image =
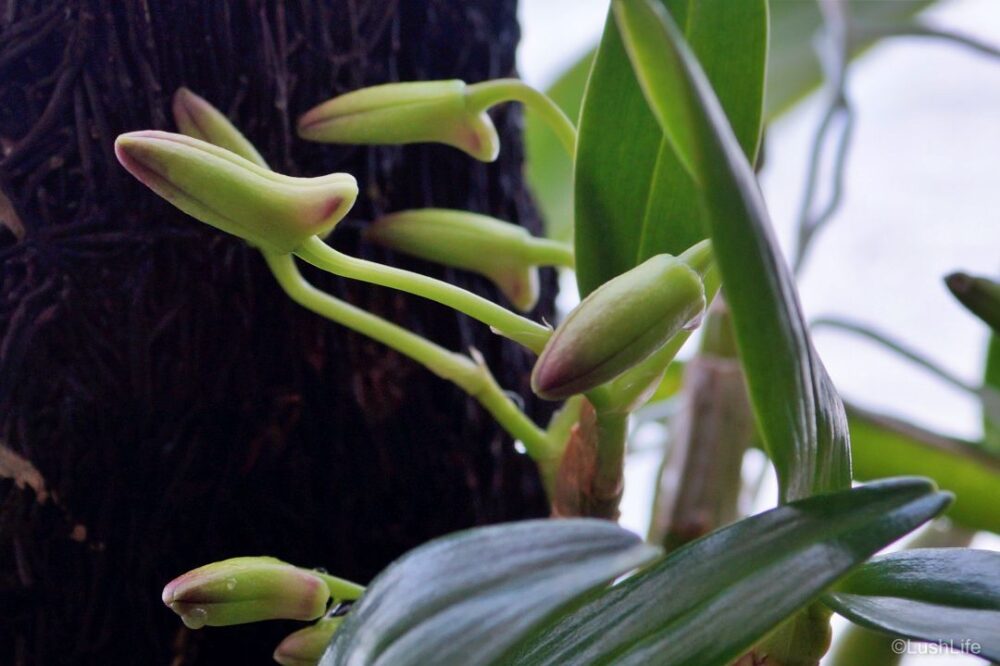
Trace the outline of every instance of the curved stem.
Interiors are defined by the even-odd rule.
[[[570,268],[575,267],[575,253],[571,246],[562,242],[544,238],[532,237],[526,247],[526,258],[533,264],[539,266],[556,266]]]
[[[263,252],[266,262],[279,284],[292,300],[306,308],[328,319],[369,337],[419,362],[439,377],[453,382],[478,401],[510,435],[523,443],[527,452],[543,469],[551,463],[553,445],[546,433],[535,425],[513,402],[497,383],[483,362],[450,351],[397,325],[322,292],[304,279],[291,256]]]
[[[571,158],[575,156],[577,133],[574,124],[551,98],[518,79],[509,78],[485,81],[467,87],[467,95],[470,111],[483,111],[499,103],[514,101],[520,102],[533,112],[538,114],[555,133]]]
[[[986,386],[975,386],[963,380],[927,358],[918,352],[879,332],[861,324],[834,318],[820,318],[812,321],[811,327],[824,327],[837,329],[862,336],[882,346],[911,361],[948,384],[958,389],[972,394],[984,399],[997,399],[996,391]]]
[[[333,598],[337,601],[353,601],[358,599],[365,592],[365,587],[361,585],[331,575],[321,571],[311,570],[309,572],[323,579],[327,586]]]
[[[817,51],[827,79],[827,99],[821,121],[814,136],[810,150],[804,196],[797,218],[797,239],[792,264],[794,274],[798,275],[803,268],[808,251],[816,235],[829,221],[840,207],[844,193],[845,167],[854,127],[854,111],[847,98],[846,77],[849,60],[849,45],[854,37],[846,3],[830,1],[821,3],[824,15],[824,30],[821,41],[817,42]],[[818,212],[814,211],[822,160],[826,153],[824,149],[838,119],[842,121],[842,130],[835,140],[833,167],[833,189],[827,204]]]
[[[296,255],[311,264],[336,275],[396,289],[442,303],[492,327],[496,332],[519,343],[539,354],[552,333],[550,329],[514,313],[497,304],[461,288],[434,278],[365,260],[355,258],[335,250],[317,237],[312,237],[296,250]]]
[[[923,37],[939,39],[965,47],[983,55],[1000,58],[1000,48],[975,37],[945,29],[931,26],[918,20],[910,20],[903,22],[885,25],[870,25],[862,23],[855,23],[852,27],[852,36],[859,41],[889,37],[905,36],[912,37]]]

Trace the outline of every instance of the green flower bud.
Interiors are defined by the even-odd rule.
[[[705,307],[704,286],[698,274],[687,263],[662,253],[604,284],[582,301],[556,330],[541,353],[532,372],[531,383],[533,391],[544,399],[557,400],[590,390],[614,378],[647,358],[679,332],[697,326]]]
[[[422,209],[394,213],[376,220],[366,231],[366,237],[382,246],[423,259],[477,273],[491,280],[511,303],[523,311],[530,310],[537,302],[539,291],[538,272],[531,257],[533,237],[522,227],[486,216],[463,211],[439,209]]]
[[[275,619],[314,620],[324,615],[331,595],[326,582],[317,574],[270,557],[238,557],[206,565],[191,571],[173,580],[163,589],[162,601],[181,617],[187,627],[197,629],[206,626],[223,626]]]
[[[337,173],[315,178],[298,178],[281,175],[257,165],[230,151],[192,137],[159,131],[141,131],[120,135],[115,143],[115,151],[120,162],[130,173],[176,207],[205,223],[242,238],[260,248],[280,253],[290,253],[311,236],[327,234],[352,207],[358,193],[356,181],[351,175]]]
[[[254,146],[220,111],[206,100],[186,88],[182,87],[175,92],[173,99],[172,110],[175,121],[182,134],[205,141],[228,150],[260,166],[266,166],[266,163]]]
[[[459,80],[393,83],[365,88],[336,97],[308,111],[299,121],[298,130],[300,136],[308,140],[330,143],[387,145],[434,142],[450,145],[485,163],[495,161],[499,151],[499,140],[495,127],[485,111],[470,108],[465,83]]]
[[[297,631],[287,636],[278,646],[272,656],[275,661],[283,666],[314,666],[319,663],[335,632],[345,618],[339,617],[321,619],[315,624]]]

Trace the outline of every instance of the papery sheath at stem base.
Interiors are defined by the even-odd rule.
[[[582,405],[578,422],[572,427],[556,477],[555,490],[552,501],[552,516],[556,518],[591,517],[617,521],[620,515],[619,507],[624,487],[623,471],[619,465],[617,472],[600,469],[599,443],[597,414],[590,402],[585,400]]]

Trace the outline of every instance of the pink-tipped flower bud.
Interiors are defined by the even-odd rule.
[[[180,133],[215,145],[228,150],[260,166],[266,166],[266,163],[254,146],[220,111],[206,100],[183,86],[175,92],[172,105],[172,112]]]
[[[357,184],[352,175],[339,173],[315,178],[298,178],[281,175],[257,165],[223,148],[185,135],[156,131],[141,131],[120,135],[115,144],[116,155],[123,166],[134,176],[155,192],[181,210],[205,223],[242,238],[260,248],[280,253],[290,253],[312,236],[326,234],[339,222],[353,205],[358,193]]]
[[[532,390],[543,399],[559,400],[594,388],[614,378],[647,358],[679,332],[697,325],[705,307],[704,285],[697,271],[683,261],[666,254],[656,256],[602,285],[579,304],[555,331],[536,362],[531,377]]]
[[[297,631],[287,636],[278,646],[273,654],[273,659],[283,666],[317,666],[334,635],[344,618],[340,617],[322,619],[315,624]]]
[[[466,84],[459,80],[437,81],[390,83],[356,90],[334,98],[312,109],[302,116],[298,125],[299,136],[308,140],[327,143],[388,145],[430,142],[447,144],[463,151],[480,161],[493,162],[499,153],[499,140],[495,127],[486,112],[471,108],[468,102]]]
[[[209,564],[193,570],[171,581],[163,590],[162,599],[167,606],[181,617],[187,627],[197,629],[206,626],[224,626],[276,619],[315,620],[325,613],[331,594],[325,581],[317,574],[270,557],[239,557]]]
[[[487,216],[458,210],[432,209],[422,209],[397,212],[380,218],[367,228],[366,237],[379,245],[426,260],[477,273],[491,280],[511,303],[524,312],[530,310],[537,302],[539,291],[538,273],[535,260],[536,244],[547,242],[533,237],[522,227]]]

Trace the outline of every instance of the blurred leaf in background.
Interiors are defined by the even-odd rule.
[[[547,237],[572,243],[573,231],[573,196],[572,187],[573,175],[572,160],[556,136],[541,118],[528,112],[525,117],[524,137],[526,154],[526,175],[542,213]],[[561,75],[558,79],[546,92],[549,96],[575,123],[578,118],[584,90],[593,61],[594,51],[590,50],[575,64]]]
[[[822,23],[822,18],[816,3],[810,0],[776,0],[770,3],[770,30],[764,112],[764,119],[769,121],[784,112],[821,85],[823,73],[812,43]],[[528,114],[525,123],[526,175],[543,213],[548,236],[562,240],[571,240],[573,222],[572,187],[572,162],[556,139],[540,120]],[[578,119],[585,88],[597,48],[591,50],[559,77],[547,92],[571,118]],[[910,18],[938,0],[894,0],[890,2],[873,2],[869,0],[851,0],[851,11],[856,20],[883,25]],[[873,37],[854,44],[853,52],[856,56],[875,42]],[[674,1],[670,9],[682,4]]]

